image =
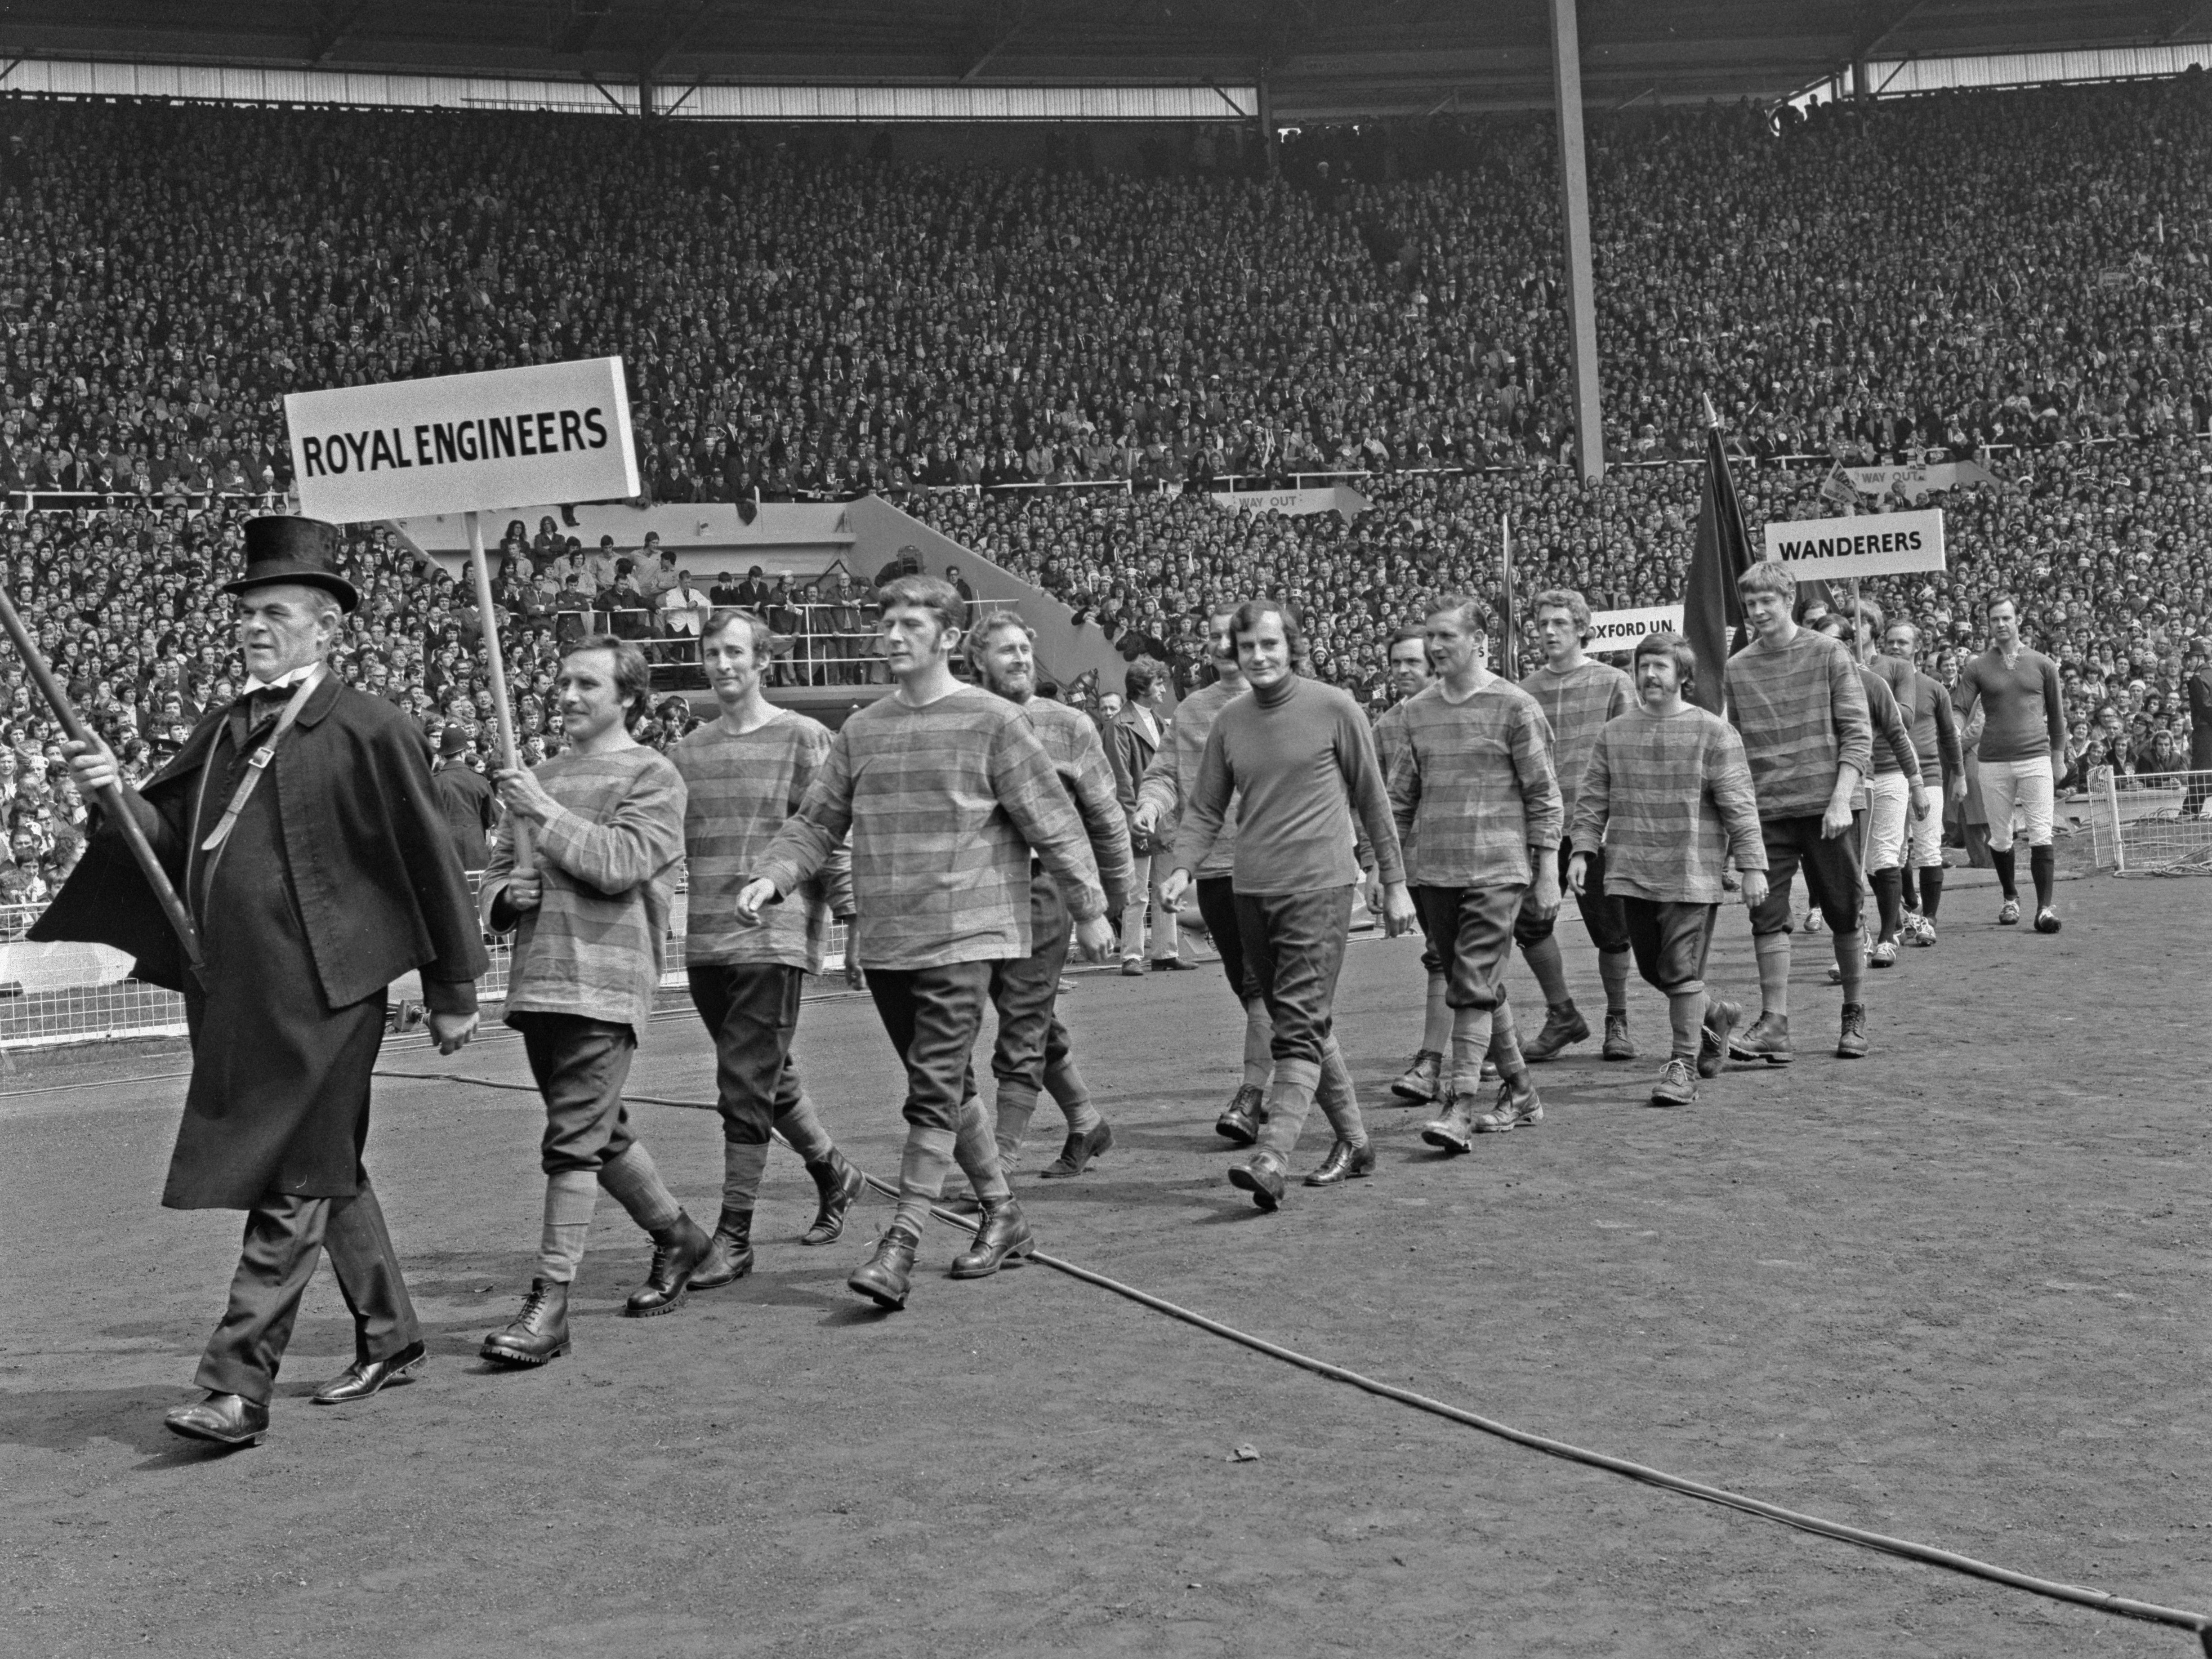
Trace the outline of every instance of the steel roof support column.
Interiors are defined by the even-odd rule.
[[[1550,0],[1559,137],[1561,215],[1563,223],[1576,437],[1581,476],[1601,479],[1605,468],[1595,318],[1594,287],[1577,21],[1575,0]]]

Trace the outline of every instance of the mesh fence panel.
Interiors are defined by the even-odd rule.
[[[2093,778],[2088,797],[2099,864],[2123,875],[2212,875],[2212,771],[2182,771],[2118,776],[2104,772]]]

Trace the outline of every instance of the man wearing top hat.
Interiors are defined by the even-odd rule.
[[[447,1054],[466,1043],[477,1025],[475,981],[487,965],[472,903],[415,727],[397,708],[344,684],[325,665],[358,595],[338,572],[335,527],[298,517],[261,517],[246,525],[246,572],[226,588],[238,598],[239,638],[248,674],[245,695],[209,712],[173,759],[127,800],[197,921],[204,965],[195,975],[114,826],[100,825],[78,871],[33,928],[37,938],[102,942],[135,955],[137,976],[183,993],[194,1053],[191,1084],[162,1199],[168,1208],[238,1208],[248,1212],[228,1307],[210,1340],[195,1379],[206,1398],[168,1412],[166,1425],[179,1435],[231,1445],[254,1444],[267,1430],[273,1382],[319,1255],[326,1249],[357,1330],[355,1364],[314,1395],[318,1404],[358,1400],[409,1376],[425,1350],[374,1191],[362,1164],[372,1071],[384,1031],[388,983],[419,968],[433,1035]],[[106,745],[70,744],[70,769],[86,798],[118,777]]]

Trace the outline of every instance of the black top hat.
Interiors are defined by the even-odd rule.
[[[257,586],[277,583],[292,583],[318,587],[332,594],[346,613],[355,611],[360,599],[356,590],[337,572],[340,538],[337,526],[321,520],[291,515],[264,515],[248,520],[245,526],[246,567],[243,575],[224,585],[226,592],[238,595]]]

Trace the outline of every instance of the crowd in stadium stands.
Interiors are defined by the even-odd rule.
[[[1522,589],[1578,585],[1603,609],[1676,598],[1699,479],[1693,456],[1707,396],[1731,434],[1750,521],[1834,513],[1835,465],[1980,456],[1996,480],[1948,493],[1952,574],[1875,589],[1956,650],[1977,641],[1978,600],[2014,588],[2075,689],[2083,762],[2154,770],[2186,755],[2191,655],[2212,628],[2211,515],[2212,76],[2161,82],[1899,100],[1771,117],[1744,106],[1656,112],[1593,128],[1590,161],[1609,476],[1593,488],[1571,466],[1550,139],[1542,121],[1437,122],[1306,134],[1267,174],[1253,144],[1158,142],[1146,177],[1069,165],[1021,173],[902,166],[842,134],[513,116],[332,113],[0,100],[0,495],[74,508],[9,514],[10,586],[84,705],[143,769],[237,679],[216,580],[237,563],[240,521],[289,486],[280,397],[288,390],[621,353],[652,499],[767,500],[880,490],[1092,618],[1127,653],[1161,656],[1189,684],[1204,605],[1264,586],[1307,602],[1317,672],[1374,697],[1387,633],[1445,586],[1492,592],[1501,520],[1511,522]],[[558,641],[599,610],[657,636],[698,599],[653,548],[583,548],[550,521],[502,543],[499,598],[519,723],[534,754],[555,734],[548,696]],[[472,599],[380,532],[349,543],[364,601],[340,666],[440,728],[489,718]],[[0,782],[11,838],[0,897],[35,897],[74,857],[82,812],[52,767],[52,726],[9,659]],[[783,676],[865,682],[866,584],[808,592],[765,577],[707,596],[762,605],[802,636]],[[1352,471],[1375,506],[1351,520],[1222,511],[1206,488]],[[662,741],[690,718],[675,700],[653,716]]]

